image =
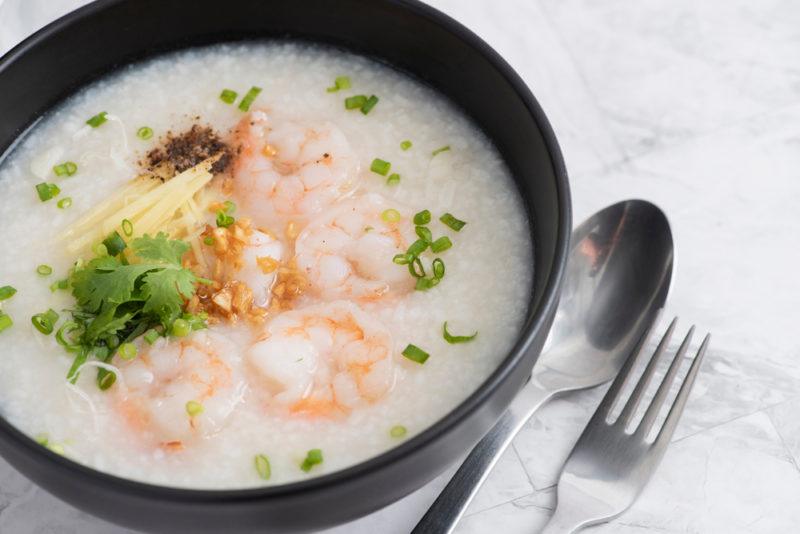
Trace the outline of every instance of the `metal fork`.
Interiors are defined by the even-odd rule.
[[[652,326],[628,359],[579,439],[566,462],[558,482],[556,511],[541,534],[561,534],[570,533],[587,526],[607,521],[621,514],[635,501],[661,461],[683,411],[710,340],[710,335],[706,335],[661,428],[653,441],[648,439],[695,331],[693,325],[681,344],[651,402],[635,430],[628,429],[632,420],[671,338],[677,322],[676,317],[670,324],[618,418],[610,422],[613,410],[634,370],[655,325]]]

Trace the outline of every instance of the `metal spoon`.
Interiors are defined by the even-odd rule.
[[[673,243],[669,224],[664,214],[657,206],[643,200],[630,200],[615,204],[595,214],[573,231],[564,286],[554,322],[543,351],[534,368],[530,379],[495,426],[473,449],[454,476],[411,533],[451,533],[496,462],[524,424],[547,400],[560,393],[596,386],[613,379],[666,300],[673,268]]]

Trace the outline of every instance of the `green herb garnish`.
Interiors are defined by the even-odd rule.
[[[219,96],[220,100],[221,100],[227,104],[232,104],[236,99],[238,95],[236,91],[228,89],[223,89]]]
[[[452,247],[452,242],[446,235],[437,239],[431,244],[431,248],[432,252],[437,253],[444,251]]]
[[[405,427],[401,425],[396,425],[390,429],[390,436],[394,438],[400,438],[406,435],[407,431],[406,427]]]
[[[326,89],[328,93],[336,92],[343,89],[347,89],[351,87],[351,82],[349,77],[345,76],[337,76],[334,81],[334,85]]]
[[[12,318],[8,315],[0,311],[0,332],[1,332],[13,326],[13,322]]]
[[[203,413],[204,409],[203,405],[199,402],[194,400],[189,400],[186,404],[185,408],[187,413],[190,417],[195,417]]]
[[[428,210],[423,210],[414,215],[413,221],[415,225],[423,225],[428,224],[431,220],[431,212]]]
[[[40,264],[42,265],[37,266],[36,271],[40,276],[48,276],[52,274],[53,270],[51,266],[44,264]]]
[[[308,451],[306,457],[302,463],[300,467],[304,472],[309,472],[312,468],[314,466],[322,463],[323,461],[322,451],[319,449],[313,449]]]
[[[147,140],[153,137],[154,132],[149,126],[143,126],[138,129],[136,133],[137,137],[143,140]]]
[[[377,158],[372,161],[370,168],[371,171],[380,175],[385,176],[387,175],[391,167],[391,163],[387,161]]]
[[[126,249],[127,245],[118,232],[115,231],[105,239],[102,243],[105,247],[108,255],[111,256],[116,256]]]
[[[271,475],[271,468],[268,456],[261,454],[255,456],[254,461],[254,465],[259,477],[265,480],[269,479]]]
[[[446,213],[440,217],[440,221],[455,231],[460,231],[467,223],[458,219],[449,213]]]
[[[59,318],[59,314],[50,308],[47,312],[36,314],[32,316],[31,321],[35,328],[41,333],[45,335],[49,335],[53,332],[55,325]]]
[[[0,287],[0,301],[6,300],[11,298],[18,291],[13,287],[8,285]]]
[[[85,122],[89,125],[93,128],[97,128],[98,127],[107,121],[107,112],[103,111],[92,117]]]
[[[55,197],[60,193],[60,189],[57,185],[50,183],[40,183],[35,186],[39,199],[43,202],[47,201]]]
[[[471,341],[478,335],[477,331],[471,335],[465,335],[459,336],[450,334],[447,329],[447,322],[444,322],[443,327],[443,336],[446,341],[451,344],[465,343]]]
[[[378,103],[379,99],[376,95],[371,95],[364,103],[361,107],[361,112],[366,116],[375,106]]]
[[[408,344],[408,346],[402,351],[402,355],[410,360],[415,362],[419,364],[424,364],[429,357],[429,353],[416,346],[412,344]]]
[[[137,262],[128,264],[123,258],[100,254],[85,264],[74,267],[69,279],[79,308],[72,311],[73,321],[79,324],[81,329],[76,350],[77,355],[68,376],[71,381],[77,379],[77,370],[90,355],[103,361],[110,359],[118,348],[157,326],[169,331],[177,321],[189,322],[181,318],[184,302],[193,296],[198,279],[192,271],[183,267],[181,262],[183,255],[191,248],[188,243],[178,240],[169,240],[166,234],[160,233],[154,237],[147,235],[131,240],[129,255],[136,257]],[[113,384],[116,375],[103,369],[98,369],[98,384],[103,390]]]
[[[54,173],[58,176],[71,176],[76,173],[78,168],[76,163],[71,161],[67,161],[67,162],[53,166]]]
[[[401,150],[406,151],[412,147],[413,146],[411,141],[409,140],[405,140],[400,143],[400,146]]]
[[[354,95],[356,96],[349,97],[345,99],[345,108],[348,110],[361,109],[367,101],[367,97],[364,95]]]
[[[238,105],[238,109],[242,111],[247,112],[252,104],[258,96],[262,90],[261,88],[256,86],[252,86],[242,99]]]
[[[448,145],[440,147],[432,152],[432,156],[436,156],[438,154],[451,150],[451,147]]]
[[[57,202],[57,207],[60,209],[66,209],[72,206],[72,198],[70,197],[64,197]]]
[[[401,178],[399,174],[397,173],[392,173],[387,179],[386,184],[392,186],[399,184]]]

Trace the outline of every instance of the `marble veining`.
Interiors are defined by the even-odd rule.
[[[640,500],[622,517],[590,531],[620,534],[666,533],[719,534],[797,532],[800,521],[800,340],[795,336],[800,278],[793,274],[800,262],[800,216],[800,4],[789,0],[648,0],[644,2],[569,0],[430,0],[431,4],[464,23],[497,49],[531,86],[557,132],[571,177],[576,223],[609,203],[638,196],[659,204],[671,218],[678,258],[667,315],[680,314],[684,328],[691,322],[714,333],[713,345],[685,414],[662,465]],[[546,522],[555,504],[555,484],[563,461],[605,391],[600,388],[557,398],[523,429],[458,527],[458,533],[534,533]],[[52,532],[89,534],[130,532],[86,515],[51,497],[0,460],[0,532],[15,534]],[[377,513],[326,532],[330,534],[407,533],[453,474],[455,467],[415,493]],[[87,0],[0,0],[0,53],[42,25]]]

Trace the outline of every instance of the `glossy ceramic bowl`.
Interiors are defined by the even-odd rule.
[[[432,8],[412,0],[192,0],[101,0],[59,19],[27,39],[0,60],[0,153],[8,154],[14,144],[43,114],[86,84],[123,65],[164,52],[196,45],[247,39],[293,38],[325,43],[382,60],[445,94],[483,129],[505,158],[529,213],[534,250],[534,281],[524,326],[502,364],[475,392],[435,425],[385,453],[347,469],[295,483],[259,489],[233,490],[187,490],[144,484],[101,473],[44,449],[0,417],[0,453],[17,469],[56,496],[97,516],[134,528],[160,532],[282,532],[315,529],[341,523],[379,509],[424,485],[470,448],[491,427],[529,375],[544,342],[555,311],[571,226],[567,178],[556,139],[539,105],[521,79],[497,53],[463,26]]]

